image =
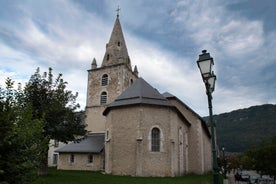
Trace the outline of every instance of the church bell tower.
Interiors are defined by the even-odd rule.
[[[131,61],[128,54],[127,48],[124,37],[119,18],[119,13],[117,16],[109,41],[106,45],[106,50],[100,67],[97,66],[97,62],[95,58],[93,60],[91,64],[91,69],[88,70],[87,98],[86,103],[86,118],[87,130],[93,133],[101,133],[105,132],[105,118],[102,114],[107,105],[117,98],[120,94],[132,84],[132,82],[138,78],[138,71],[136,65],[132,71]]]

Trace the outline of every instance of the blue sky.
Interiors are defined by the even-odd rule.
[[[95,57],[100,66],[105,50],[105,45],[108,41],[116,18],[116,10],[119,3],[120,7],[120,19],[132,64],[138,67],[139,75],[162,93],[167,91],[175,95],[199,114],[203,116],[208,115],[207,99],[204,86],[196,62],[202,49],[206,49],[214,59],[215,64],[214,69],[217,76],[216,90],[213,94],[213,108],[215,114],[267,103],[276,104],[276,1],[272,0],[208,0],[204,1],[196,0],[140,0],[134,1],[124,0],[0,0],[0,84],[3,88],[5,79],[9,77],[17,82],[26,83],[38,66],[43,73],[51,66],[56,73],[62,73],[65,80],[69,83],[68,88],[74,92],[79,92],[78,100],[83,110],[86,102],[87,71],[91,66],[92,59]]]

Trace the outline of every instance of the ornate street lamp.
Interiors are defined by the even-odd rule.
[[[206,88],[206,93],[208,97],[209,114],[209,118],[211,129],[212,146],[213,166],[213,174],[214,184],[218,184],[218,165],[217,160],[216,145],[214,132],[214,128],[215,126],[213,121],[212,102],[212,92],[214,91],[215,87],[216,76],[212,70],[212,65],[213,67],[214,63],[212,56],[211,58],[210,55],[205,49],[204,51],[203,49],[202,54],[199,55],[199,60],[198,58],[197,64],[200,70],[202,78]]]
[[[199,60],[197,62],[199,68],[202,76],[204,80],[205,79],[208,79],[209,77],[212,73],[212,68],[214,64],[213,58],[209,56],[211,55],[205,50],[203,50],[201,55],[199,55]]]

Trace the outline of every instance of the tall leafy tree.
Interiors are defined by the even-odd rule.
[[[49,68],[48,75],[45,71],[42,76],[38,68],[36,72],[32,75],[29,81],[25,87],[24,92],[26,96],[25,103],[31,103],[35,110],[33,113],[33,119],[43,118],[43,137],[41,140],[41,144],[43,145],[42,150],[39,174],[43,175],[47,174],[47,163],[49,143],[50,139],[53,139],[67,143],[69,141],[74,141],[80,137],[86,134],[85,125],[81,123],[80,117],[76,115],[76,111],[79,107],[79,105],[76,101],[78,93],[73,94],[72,91],[66,89],[67,82],[62,79],[62,74],[60,74],[54,79],[52,72],[52,68]]]
[[[262,174],[266,174],[274,177],[275,179],[276,175],[276,135],[269,140],[260,142],[260,143],[254,146],[245,153],[247,156],[248,154],[249,159],[248,161],[251,166],[251,168],[256,170]]]
[[[0,88],[0,183],[29,183],[35,176],[34,171],[37,167],[39,162],[40,148],[40,143],[39,139],[42,132],[41,119],[36,119],[31,116],[33,111],[31,105],[27,103],[23,105],[22,101],[24,97],[23,91],[14,89],[12,80],[8,78],[6,81],[6,88]]]

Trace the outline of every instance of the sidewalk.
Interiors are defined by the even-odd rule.
[[[225,184],[247,184],[250,182],[248,181],[235,181],[235,171],[232,172],[228,173],[227,174],[227,179],[226,179],[222,182]],[[254,177],[258,178],[261,176],[255,171],[243,171],[242,173],[245,175],[249,175],[250,177]],[[270,177],[265,175],[266,176],[261,177],[265,180],[266,179],[273,180]]]

